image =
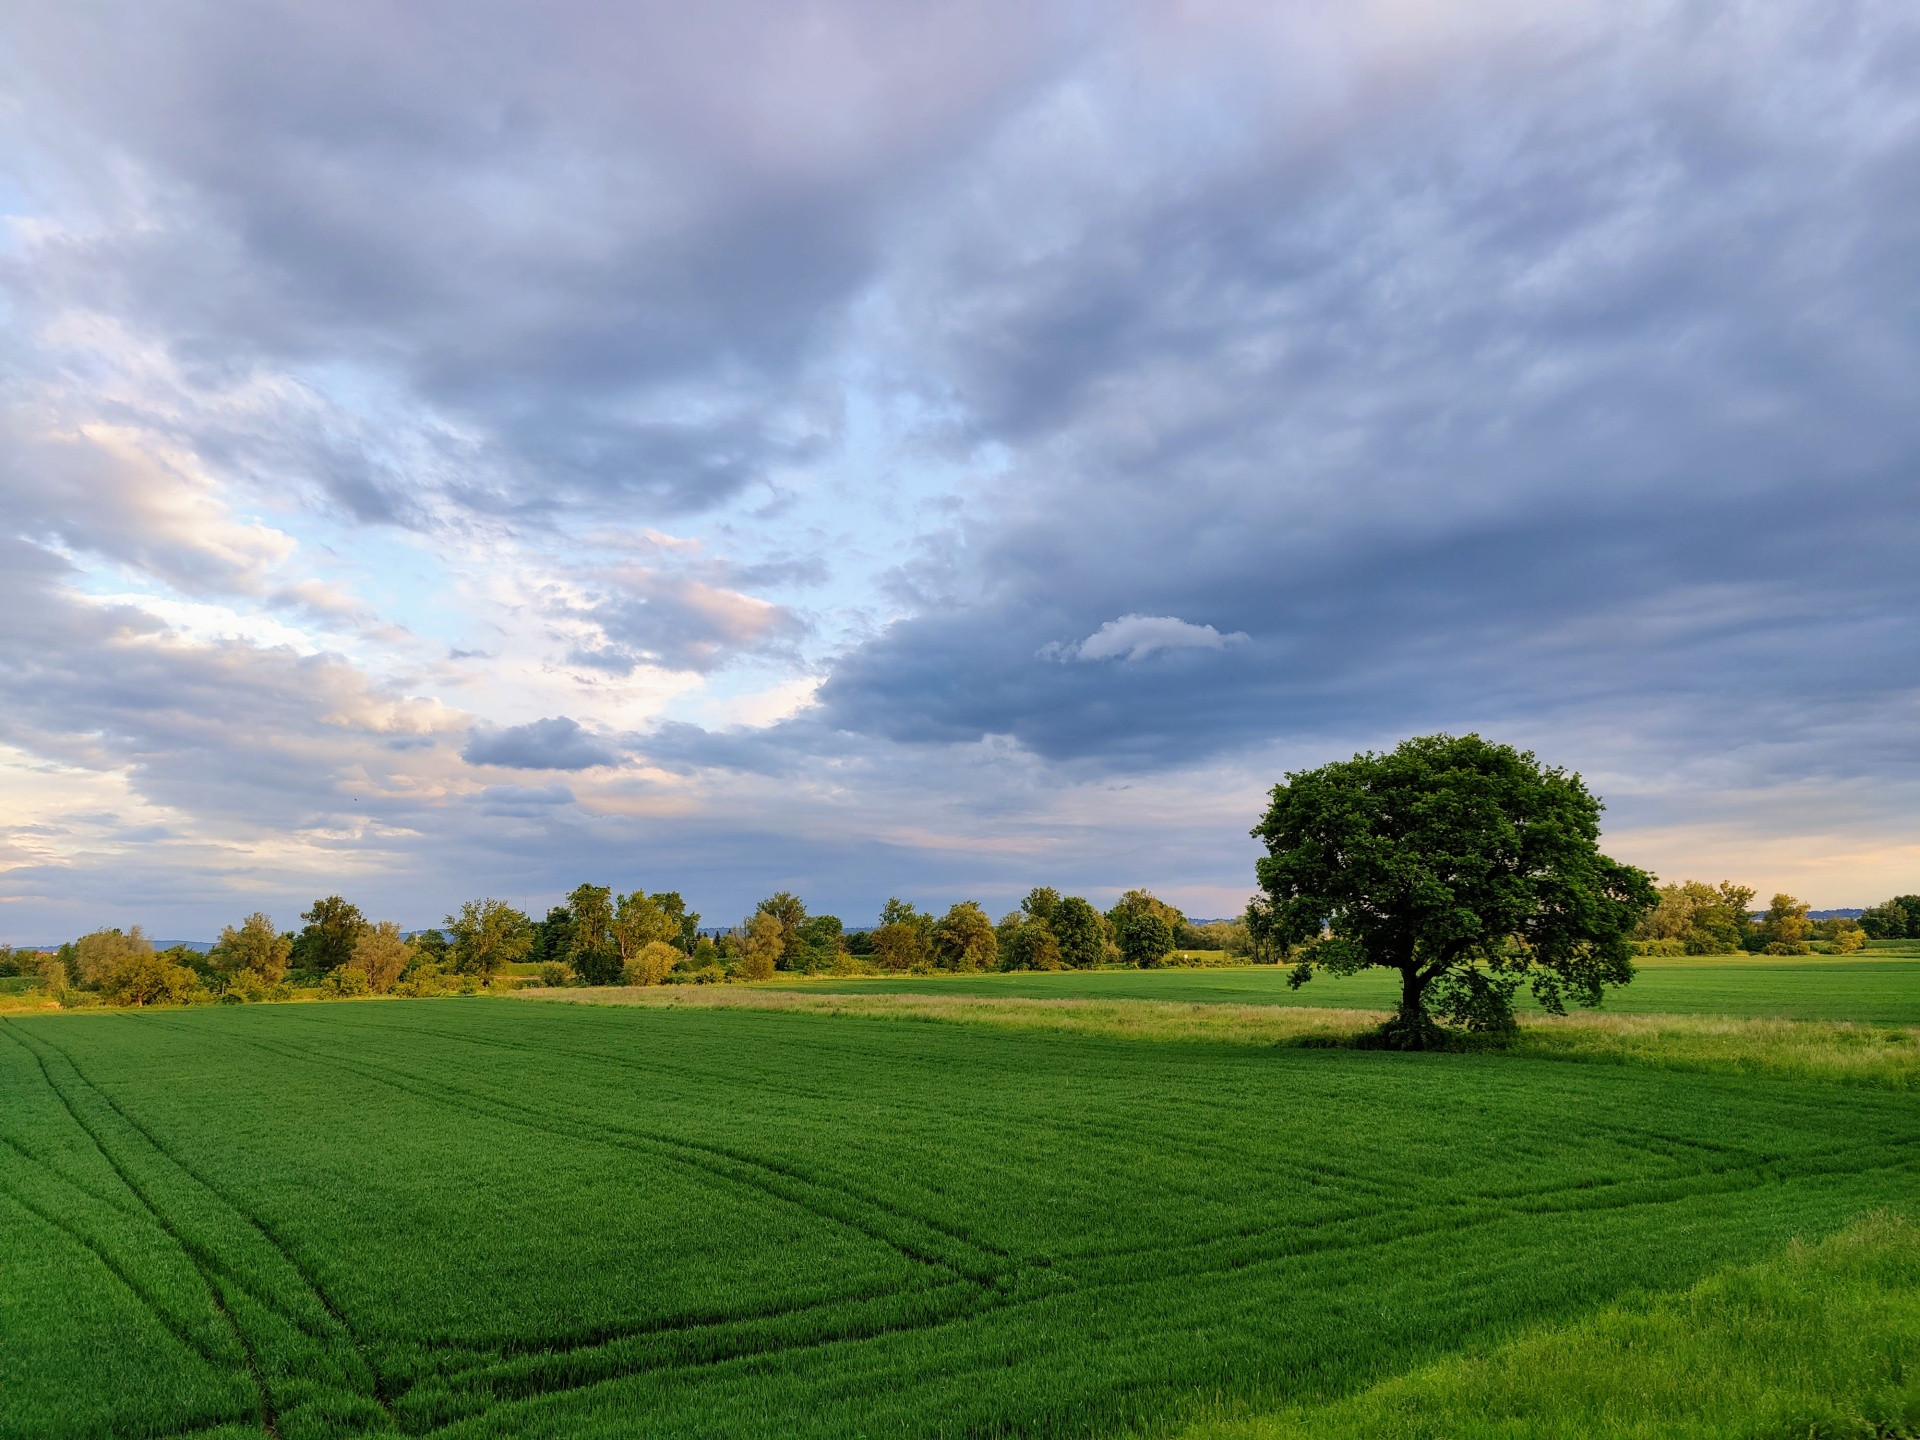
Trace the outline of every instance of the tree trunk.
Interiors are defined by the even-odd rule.
[[[1380,1030],[1381,1039],[1389,1049],[1424,1050],[1442,1048],[1446,1036],[1425,1010],[1424,995],[1434,976],[1423,974],[1420,964],[1410,962],[1399,967],[1402,975],[1402,995],[1398,1013]]]

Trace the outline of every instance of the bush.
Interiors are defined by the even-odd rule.
[[[662,983],[677,963],[684,958],[676,948],[664,942],[656,940],[649,942],[627,962],[623,969],[622,978],[626,984],[636,986],[656,985]]]
[[[356,964],[348,963],[330,973],[323,982],[323,987],[328,993],[343,997],[363,996],[372,993],[372,986],[367,973]]]
[[[539,974],[541,985],[554,988],[562,987],[568,979],[568,972],[563,965],[556,963],[545,963],[540,966]]]
[[[1631,941],[1633,951],[1636,956],[1680,956],[1688,953],[1684,942],[1678,939],[1655,939]]]

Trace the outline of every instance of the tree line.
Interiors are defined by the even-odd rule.
[[[209,951],[181,945],[158,951],[141,928],[96,930],[50,952],[0,950],[0,973],[35,975],[41,988],[68,1004],[241,1003],[308,993],[429,995],[478,990],[508,975],[549,985],[644,985],[743,982],[792,975],[1084,969],[1116,965],[1154,968],[1200,950],[1256,962],[1280,957],[1265,940],[1256,905],[1240,920],[1197,923],[1144,889],[1129,890],[1105,912],[1083,897],[1038,886],[996,924],[978,902],[960,901],[938,915],[899,898],[888,899],[877,925],[851,930],[832,914],[810,914],[801,898],[784,890],[760,902],[738,925],[708,932],[679,892],[628,892],[583,882],[539,920],[495,897],[467,901],[437,927],[406,934],[396,921],[375,921],[339,894],[322,897],[301,913],[302,928],[283,932],[261,911],[223,929]]]
[[[1784,892],[1775,894],[1765,912],[1752,911],[1755,890],[1725,880],[1716,887],[1697,880],[1657,887],[1658,902],[1634,930],[1635,949],[1640,955],[1709,955],[1742,953],[1800,955],[1812,953],[1814,943],[1822,944],[1831,953],[1848,954],[1862,949],[1868,939],[1903,938],[1910,932],[1899,900],[1866,912],[1857,920],[1845,916],[1810,920],[1809,905]],[[1889,910],[1899,913],[1898,930],[1891,928]]]

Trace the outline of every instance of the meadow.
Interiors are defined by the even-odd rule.
[[[1732,956],[1637,960],[1633,983],[1608,993],[1605,1012],[1626,1015],[1683,1014],[1920,1025],[1920,956],[1905,947],[1864,958]],[[1065,971],[1000,974],[798,978],[782,982],[789,987],[849,994],[897,993],[964,994],[1042,999],[1130,1000],[1391,1010],[1398,999],[1398,976],[1379,968],[1343,978],[1321,974],[1299,989],[1289,987],[1289,969],[1279,966],[1227,968]],[[1520,1010],[1538,1011],[1523,990]]]
[[[0,1319],[0,1434],[11,1436],[604,1436],[1176,1434],[1186,1426],[1370,1433],[1364,1407],[1413,1384],[1443,1418],[1454,1364],[1491,1366],[1559,1334],[1592,1351],[1659,1296],[1712,1289],[1878,1211],[1910,1211],[1920,1161],[1920,1106],[1901,1088],[1497,1053],[1411,1055],[1238,1041],[1206,1028],[1225,1009],[1165,1001],[969,1002],[989,1023],[923,1023],[944,1001],[725,987],[728,1003],[565,1004],[490,997],[18,1016],[0,1020]],[[1247,976],[1245,971],[1131,976],[1158,984]],[[1261,1004],[1233,1011],[1311,1025],[1312,1015]],[[1016,1022],[1025,1013],[1097,1018],[1077,1028]]]

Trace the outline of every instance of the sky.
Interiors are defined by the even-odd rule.
[[[1202,916],[1237,913],[1252,886],[1253,824],[1283,774],[1425,733],[1478,731],[1580,772],[1606,803],[1606,849],[1667,879],[1728,879],[1838,907],[1920,887],[1920,11],[1896,0],[1191,3],[368,0],[14,0],[0,11],[0,940],[41,942],[112,924],[199,939],[259,908],[285,926],[326,892],[416,927],[483,893],[541,912],[580,881],[681,892],[715,924],[780,888],[858,924],[890,896],[1008,908],[1035,883],[1107,900],[1141,884]]]

